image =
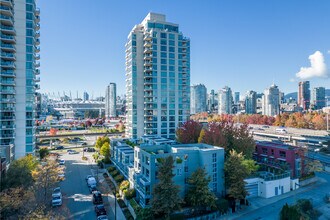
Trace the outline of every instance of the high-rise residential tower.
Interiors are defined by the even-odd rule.
[[[240,100],[240,92],[235,92],[235,102],[234,100],[235,104],[238,104]]]
[[[40,50],[39,46],[40,42],[39,23],[40,20],[39,15],[40,11],[36,7],[35,0],[0,0],[1,7],[0,11],[1,15],[0,20],[1,26],[0,30],[1,34],[1,75],[0,121],[1,126],[0,133],[0,144],[2,155],[6,157],[8,162],[28,154],[34,154],[35,148],[35,131],[34,127],[35,119],[35,92],[40,88],[38,82],[41,80],[36,76],[40,74],[39,68],[40,64],[39,61],[40,57],[38,54]]]
[[[84,101],[88,101],[89,99],[89,95],[85,90],[83,94],[83,99]]]
[[[257,106],[257,93],[254,91],[248,91],[245,97],[245,113],[248,114],[256,114]]]
[[[227,86],[223,87],[225,88],[219,90],[218,97],[219,101],[218,102],[218,114],[231,114],[232,112],[232,107],[233,101],[232,90]]]
[[[299,82],[298,99],[298,104],[303,110],[307,110],[309,109],[310,101],[310,95],[311,97],[310,90],[310,82],[308,81],[301,81],[303,82]]]
[[[314,89],[313,87],[311,103],[313,104],[315,110],[316,109],[321,109],[326,106],[325,89],[324,87],[315,87]]]
[[[197,84],[199,85],[195,85],[191,86],[191,91],[190,108],[191,114],[194,114],[207,111],[207,106],[206,102],[207,98],[207,88],[202,84]]]
[[[280,92],[278,88],[279,87],[274,84],[264,91],[264,95],[262,97],[262,111],[263,115],[274,116],[278,115],[280,112]]]
[[[145,134],[152,134],[169,138],[175,138],[175,131],[178,125],[188,119],[190,115],[190,40],[181,33],[178,25],[166,21],[165,15],[153,13],[149,13],[141,24],[136,25],[129,34],[126,46],[126,91],[127,99],[126,136],[136,138]]]
[[[116,85],[115,83],[111,83],[107,86],[106,90],[105,99],[105,116],[106,118],[115,117],[117,116],[116,107],[116,102],[117,98],[116,93]]]
[[[214,109],[215,107],[215,93],[213,89],[212,89],[208,97],[208,109],[211,113]]]

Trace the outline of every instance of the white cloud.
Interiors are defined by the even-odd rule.
[[[297,81],[293,78],[292,78],[288,81],[292,82],[296,82]]]
[[[296,77],[300,78],[301,79],[307,79],[315,77],[320,77],[324,78],[328,77],[327,71],[327,67],[324,61],[324,57],[322,53],[320,51],[316,51],[315,53],[309,56],[309,58],[311,65],[310,67],[301,67],[299,72],[297,74],[296,72]]]
[[[330,50],[326,51],[329,53],[327,54],[330,54]]]

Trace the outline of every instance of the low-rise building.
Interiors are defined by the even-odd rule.
[[[256,148],[253,154],[253,159],[259,164],[266,167],[270,170],[274,167],[274,169],[289,170],[291,178],[296,178],[301,176],[302,165],[302,159],[300,154],[301,152],[299,148],[297,147],[281,143],[273,142],[261,141],[256,143]]]
[[[176,185],[180,186],[180,195],[183,199],[187,189],[188,179],[195,170],[200,167],[205,168],[206,173],[210,176],[211,180],[209,184],[210,189],[218,196],[225,196],[224,179],[224,148],[203,144],[157,144],[152,137],[147,137],[145,136],[140,139],[144,141],[140,146],[132,147],[126,144],[127,139],[112,139],[110,143],[111,145],[111,160],[120,171],[130,182],[130,187],[136,188],[137,199],[141,206],[144,207],[149,206],[153,188],[158,181],[158,166],[162,159],[171,156],[173,157],[175,161],[173,171],[174,175],[173,180]]]

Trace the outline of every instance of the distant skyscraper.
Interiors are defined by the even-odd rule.
[[[115,117],[117,116],[116,111],[116,98],[117,100],[116,91],[116,85],[115,83],[111,83],[107,86],[106,90],[105,99],[105,116],[106,118]]]
[[[191,95],[190,104],[191,102],[190,108],[191,114],[194,114],[207,111],[206,98],[207,100],[207,88],[202,84],[197,84],[199,85],[195,85],[191,86]]]
[[[240,92],[235,92],[235,104],[238,104],[240,100]]]
[[[178,125],[188,119],[190,115],[190,40],[181,33],[177,24],[167,22],[165,16],[161,14],[149,13],[142,23],[135,26],[130,33],[126,45],[126,92],[127,98],[126,137],[136,138],[146,134],[152,134],[169,138],[175,138],[175,131]]]
[[[39,87],[40,78],[36,76],[40,74],[39,68],[40,64],[38,60],[40,59],[39,52],[40,37],[39,27],[40,18],[39,15],[40,11],[36,7],[35,0],[0,0],[1,6],[1,15],[0,20],[1,26],[0,30],[1,34],[1,43],[0,47],[1,51],[1,72],[0,79],[1,77],[0,120],[1,127],[0,134],[0,151],[3,157],[6,157],[7,162],[24,156],[28,154],[34,154],[35,150],[35,135],[36,99],[35,94]]]
[[[214,112],[215,104],[215,93],[213,89],[212,89],[209,95],[209,100],[208,105],[209,103],[208,110],[212,112],[213,110]]]
[[[218,97],[219,98],[218,111],[219,114],[231,114],[232,112],[232,101],[233,103],[232,91],[228,86],[224,87],[224,88],[219,90]]]
[[[83,94],[83,99],[84,101],[88,101],[89,99],[89,95],[85,90]]]
[[[310,101],[310,82],[308,81],[301,81],[303,82],[299,82],[298,99],[298,105],[304,109],[302,110],[307,110],[309,109]]]
[[[314,105],[314,109],[321,109],[326,106],[325,89],[324,87],[315,87],[314,89],[313,87],[312,98],[312,104]]]
[[[257,95],[255,91],[248,91],[245,97],[245,113],[248,114],[256,114],[257,104]]]
[[[272,86],[264,91],[264,94],[262,98],[262,112],[264,115],[273,116],[278,115],[280,112],[280,99],[279,94],[280,92],[278,88],[279,87],[274,84]]]

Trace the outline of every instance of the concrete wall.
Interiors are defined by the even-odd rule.
[[[289,192],[290,190],[291,183],[290,182],[290,177],[286,177],[288,178],[278,179],[280,180],[266,181],[262,180],[260,181],[259,190],[259,194],[261,197],[268,198],[278,195],[280,195]]]

